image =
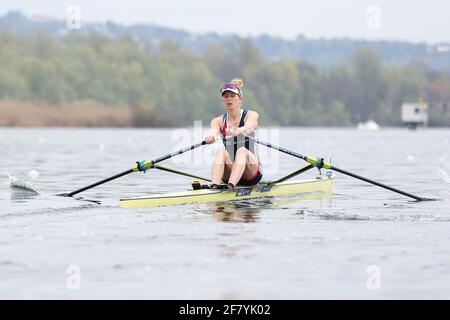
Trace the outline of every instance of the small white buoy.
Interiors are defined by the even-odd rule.
[[[28,172],[28,177],[33,180],[35,180],[39,178],[39,172],[35,171],[36,170],[32,170]]]
[[[101,144],[100,145],[99,143],[98,148],[100,151],[104,151],[105,149],[105,145]]]
[[[405,159],[409,162],[414,162],[415,160],[414,156],[410,155]]]

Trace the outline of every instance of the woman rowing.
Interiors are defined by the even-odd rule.
[[[243,96],[242,92],[243,82],[241,79],[235,79],[230,82],[222,85],[220,91],[222,97],[222,101],[226,111],[223,115],[213,118],[211,122],[211,130],[205,140],[206,144],[211,144],[215,142],[218,134],[220,134],[225,148],[221,148],[216,153],[212,168],[212,180],[211,189],[217,189],[222,188],[233,189],[238,185],[243,185],[248,186],[257,184],[262,179],[262,168],[255,150],[255,141],[249,137],[255,137],[255,131],[258,126],[258,113],[247,109],[243,107]],[[225,186],[222,181],[227,182]]]

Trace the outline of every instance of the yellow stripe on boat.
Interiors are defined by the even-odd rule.
[[[239,187],[233,190],[218,190],[204,189],[153,195],[141,197],[129,198],[120,199],[120,208],[144,208],[179,205],[193,203],[221,202],[228,201],[234,201],[244,199],[250,199],[294,195],[300,195],[306,199],[314,199],[329,198],[332,194],[334,178],[320,178],[318,179],[287,181],[275,184],[262,183],[258,185],[250,187]]]

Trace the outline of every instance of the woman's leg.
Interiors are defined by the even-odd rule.
[[[229,180],[228,182],[236,186],[241,179],[248,180],[252,179],[257,173],[259,169],[259,164],[258,160],[254,154],[247,149],[242,147],[237,150],[234,164],[233,164]]]
[[[222,183],[222,180],[227,181],[230,175],[233,165],[229,154],[226,149],[219,149],[216,153],[212,168],[212,183],[218,185]]]

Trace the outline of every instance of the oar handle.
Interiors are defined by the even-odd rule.
[[[102,180],[87,186],[66,194],[59,194],[62,196],[70,196],[70,197],[74,195],[95,187],[128,174],[139,171],[144,171],[153,167],[157,163],[168,159],[177,155],[179,155],[191,150],[193,150],[207,143],[203,141],[193,145],[180,150],[160,157],[154,160],[148,161],[143,161],[141,165],[138,161],[138,164],[131,169],[127,170],[123,172]]]

